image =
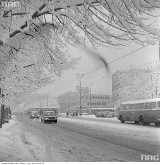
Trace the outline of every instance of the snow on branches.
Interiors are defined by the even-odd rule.
[[[34,90],[38,89],[44,86],[51,84],[54,80],[56,76],[60,76],[64,70],[73,69],[77,63],[78,59],[69,58],[69,53],[66,45],[64,40],[62,40],[60,35],[55,35],[53,26],[47,23],[44,27],[42,24],[37,25],[31,24],[29,30],[15,36],[14,39],[18,40],[23,38],[23,44],[17,49],[14,47],[6,45],[0,46],[1,51],[0,52],[0,70],[1,68],[0,76],[1,80],[0,85],[5,93],[7,92],[12,93],[12,92],[16,93],[22,93],[25,95],[30,93]]]
[[[141,69],[130,69],[132,70],[122,71],[118,71],[114,73],[112,78],[113,88],[112,87],[113,93],[113,98],[115,106],[121,105],[119,104],[122,102],[128,101],[139,100],[148,99],[152,97],[152,90],[151,88],[154,83],[151,79],[152,73],[152,71],[151,70]]]
[[[78,61],[68,58],[67,44],[71,44],[75,46],[85,46],[90,42],[93,46],[100,45],[126,46],[128,44],[133,41],[143,45],[148,44],[154,44],[155,40],[159,39],[160,33],[158,25],[160,1],[154,0],[19,0],[20,4],[20,7],[6,6],[0,6],[0,86],[4,89],[14,92],[29,92],[36,88],[38,88],[50,83],[54,80],[55,75],[60,76],[63,70],[73,68]]]
[[[58,29],[57,32],[64,34],[63,36],[65,39],[70,37],[74,40],[76,40],[83,36],[92,43],[104,44],[109,45],[125,45],[129,43],[127,42],[133,41],[137,42],[141,44],[153,44],[154,39],[158,39],[160,35],[159,27],[156,27],[159,16],[160,1],[154,0],[30,0],[32,1],[24,0],[20,0],[20,7],[16,8],[9,8],[5,7],[0,9],[0,34],[1,44],[9,42],[8,39],[12,38],[18,34],[28,30],[30,26],[30,22],[39,23],[44,23],[48,21],[54,26],[56,25]],[[75,41],[74,44],[81,44]],[[71,40],[65,40],[69,42]]]

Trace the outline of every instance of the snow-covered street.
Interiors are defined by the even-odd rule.
[[[6,161],[8,162],[21,161],[28,162],[46,160],[44,156],[43,157],[43,153],[45,150],[43,146],[40,142],[38,138],[33,136],[33,134],[25,131],[23,129],[20,122],[19,123],[15,116],[13,116],[13,118],[8,124],[4,124],[2,128],[0,130],[0,162]]]
[[[21,115],[16,115],[18,116],[13,116],[13,118],[8,124],[4,124],[2,129],[0,129],[0,162],[12,162],[16,161],[25,162],[79,162],[93,162],[98,161],[102,162],[107,161],[141,161],[141,155],[145,154],[150,155],[160,155],[160,128],[156,127],[152,125],[148,126],[137,125],[130,123],[121,124],[116,118],[96,118],[92,116],[72,117],[59,117],[58,124],[46,124],[42,123],[37,119],[29,119],[29,116]]]
[[[0,0],[0,163],[11,162],[35,162],[27,164],[50,162],[119,162],[160,161],[160,0],[48,0]]]

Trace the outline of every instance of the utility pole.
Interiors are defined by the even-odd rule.
[[[80,111],[80,116],[81,114],[81,107],[82,109],[81,104],[81,79],[83,76],[83,74],[79,75],[81,74],[77,74],[77,76],[80,80],[80,109],[79,107]]]
[[[48,107],[48,101],[49,93],[47,96],[47,109]]]
[[[91,115],[91,85],[94,83],[91,83],[90,86],[90,94],[89,107],[89,112]]]
[[[157,98],[158,90],[157,85],[155,88],[156,99]]]
[[[153,98],[153,95],[152,91],[153,87],[153,70],[151,73],[151,90],[150,88],[151,94],[151,98]]]
[[[68,104],[68,108],[70,112],[70,99],[69,97]]]
[[[40,109],[41,107],[41,98],[40,100]]]
[[[160,39],[159,41],[159,63],[160,61]]]

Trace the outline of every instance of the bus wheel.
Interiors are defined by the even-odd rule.
[[[142,114],[139,118],[139,122],[143,124],[144,124],[144,119]]]
[[[151,123],[147,122],[143,122],[143,125],[149,125]]]
[[[124,121],[121,115],[119,118],[119,119],[121,123],[124,123]]]
[[[134,121],[135,124],[139,124],[139,121]]]
[[[160,122],[157,122],[153,124],[157,125],[155,126],[160,126]]]

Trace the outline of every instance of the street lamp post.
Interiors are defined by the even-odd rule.
[[[93,85],[93,83],[91,83],[90,86],[90,98],[89,109],[89,113],[91,113],[91,85]]]
[[[70,112],[70,99],[69,97],[68,104],[68,109]]]
[[[48,109],[48,104],[49,100],[48,102],[49,97],[49,93],[48,92],[47,99],[47,107]]]
[[[80,116],[81,114],[81,79],[83,76],[83,74],[77,74],[77,76],[80,80]]]

